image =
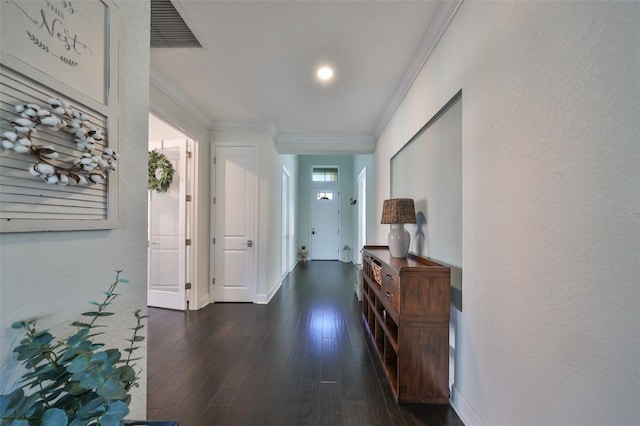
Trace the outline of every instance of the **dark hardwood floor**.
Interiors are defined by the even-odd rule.
[[[211,304],[199,311],[181,312],[149,308],[148,333],[148,420],[179,420],[181,426],[229,425],[385,425],[463,425],[449,405],[398,405],[394,400],[383,369],[377,356],[370,348],[362,328],[360,307],[353,290],[354,266],[336,261],[311,261],[297,266],[268,305],[225,303]]]

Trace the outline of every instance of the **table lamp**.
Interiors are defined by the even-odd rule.
[[[404,198],[390,199],[384,200],[383,205],[381,224],[391,224],[391,229],[388,235],[388,244],[391,256],[397,258],[406,258],[410,244],[410,234],[404,227],[404,223],[416,224],[416,217],[414,203],[414,199]]]

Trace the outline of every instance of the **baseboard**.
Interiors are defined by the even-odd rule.
[[[450,403],[453,408],[461,419],[465,426],[486,426],[486,422],[484,422],[454,385],[451,385],[451,394]]]
[[[268,304],[271,299],[274,296],[281,286],[283,282],[283,279],[279,279],[278,281],[267,294],[263,294],[257,295],[255,303],[258,304]]]
[[[203,308],[209,304],[210,302],[209,294],[205,294],[204,296],[200,297],[196,306],[193,307],[193,310],[198,310]]]

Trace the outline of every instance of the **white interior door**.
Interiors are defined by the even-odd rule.
[[[311,258],[315,260],[337,260],[339,257],[340,247],[339,222],[340,224],[339,197],[339,191],[337,187],[319,188],[311,188]]]
[[[185,282],[186,278],[186,155],[188,144],[184,138],[166,141],[149,142],[149,150],[156,150],[166,156],[172,164],[175,170],[172,182],[167,192],[161,193],[149,190],[149,250],[148,273],[148,305],[157,307],[181,310],[186,310]]]
[[[215,258],[215,273],[214,296],[216,302],[254,302],[257,284],[255,236],[257,215],[256,206],[257,175],[255,168],[255,149],[251,147],[215,147],[216,165],[216,181],[215,230],[216,238],[214,246]]]

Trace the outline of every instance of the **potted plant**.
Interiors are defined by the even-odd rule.
[[[63,340],[58,340],[46,329],[38,328],[36,318],[12,323],[13,329],[23,329],[25,336],[13,350],[27,371],[22,377],[20,386],[10,393],[0,396],[0,415],[3,426],[24,426],[33,424],[50,426],[85,425],[118,426],[129,412],[130,389],[138,386],[138,372],[134,370],[136,360],[133,356],[144,336],[139,333],[145,326],[141,323],[145,317],[138,309],[134,314],[136,321],[123,352],[116,348],[105,348],[104,344],[94,342],[97,337],[105,333],[98,330],[106,325],[100,325],[100,320],[115,313],[108,311],[108,307],[117,297],[116,288],[119,283],[127,283],[118,270],[115,280],[104,293],[104,300],[100,302],[90,302],[95,308],[82,314],[85,319],[72,322],[77,332]]]

